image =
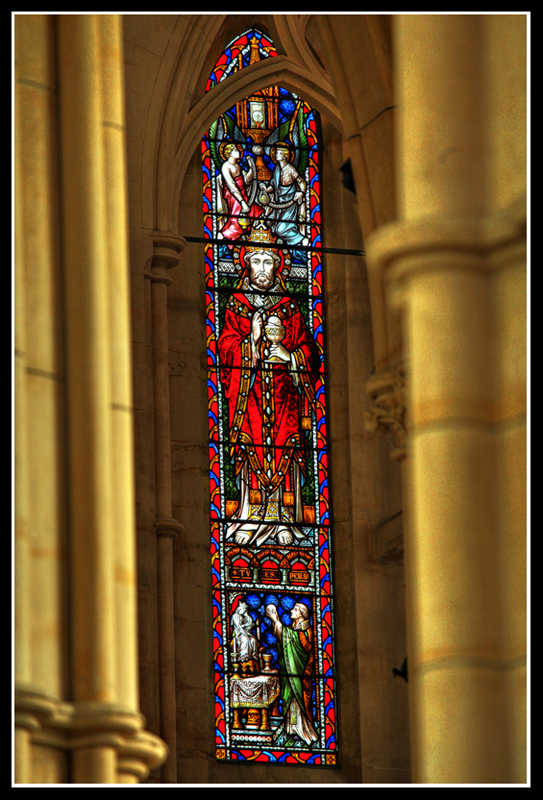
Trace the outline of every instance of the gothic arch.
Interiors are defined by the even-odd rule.
[[[277,56],[241,70],[203,96],[190,111],[191,126],[185,125],[175,148],[173,163],[174,183],[163,189],[170,194],[171,218],[177,223],[176,217],[178,200],[188,164],[204,133],[220,113],[254,91],[272,85],[280,85],[298,94],[311,105],[316,108],[341,131],[339,111],[331,94],[314,83],[309,73],[297,65],[285,63],[283,56]],[[283,59],[281,66],[276,63]]]
[[[312,20],[277,20],[279,55],[246,67],[204,93],[205,81],[212,68],[223,46],[222,20],[200,20],[200,26],[190,19],[190,30],[199,34],[197,44],[182,35],[179,21],[174,22],[153,75],[143,146],[141,226],[137,218],[140,210],[132,204],[133,252],[145,257],[133,260],[135,273],[140,271],[154,242],[153,271],[157,272],[150,294],[161,292],[158,281],[172,281],[167,299],[167,324],[169,332],[169,390],[172,466],[172,515],[185,529],[174,546],[174,564],[180,564],[175,582],[177,611],[182,614],[186,603],[180,588],[192,562],[181,566],[185,548],[206,547],[208,540],[208,508],[202,509],[208,479],[203,467],[185,469],[186,453],[192,452],[197,466],[204,441],[198,423],[186,424],[191,414],[198,418],[206,403],[202,390],[200,335],[203,296],[201,244],[190,243],[180,256],[181,236],[201,237],[201,178],[197,179],[201,137],[221,112],[255,89],[280,84],[300,95],[326,118],[326,166],[322,177],[330,191],[325,193],[326,245],[361,250],[361,214],[357,216],[355,197],[342,186],[339,168],[356,149],[361,137],[349,136],[332,85],[322,66],[333,58],[311,32],[312,51],[304,39]],[[340,667],[345,699],[343,715],[349,734],[344,739],[346,760],[359,760],[359,736],[366,736],[356,719],[362,704],[374,704],[366,686],[357,687],[357,675],[365,655],[349,647],[353,625],[377,653],[385,629],[391,633],[384,645],[388,659],[400,663],[404,656],[402,563],[384,564],[381,542],[390,531],[387,520],[396,520],[401,506],[398,465],[390,460],[388,439],[365,433],[365,415],[371,407],[364,385],[374,365],[372,317],[364,260],[337,254],[327,256],[327,294],[331,299],[328,320],[331,344],[330,397],[335,416],[335,442],[331,449],[333,479],[340,488],[336,496],[340,526],[335,563],[341,565],[337,601],[344,610],[338,626],[338,645],[344,653]],[[372,570],[394,572],[379,582],[375,627],[355,610],[358,579],[366,586],[366,575],[358,575],[359,565],[365,563],[367,538],[371,541]],[[193,684],[193,677],[178,651],[179,676],[188,693],[179,696],[179,712],[183,717],[196,699],[207,705],[213,687]],[[197,657],[199,674],[205,675],[208,667],[203,641],[211,628],[194,624],[192,634],[200,642]],[[138,414],[143,428],[156,412],[144,406]],[[384,702],[392,706],[402,700],[395,686]],[[158,726],[155,707],[151,704],[141,710]],[[148,642],[142,661],[152,664],[154,645]],[[163,261],[162,244],[178,250]],[[363,474],[351,475],[351,464],[364,464]],[[172,266],[179,262],[179,268],[160,276],[161,265]],[[148,522],[142,514],[140,529],[143,542]],[[145,288],[136,304],[142,309],[146,304]],[[367,96],[362,97],[363,113],[370,114]],[[364,196],[371,186],[357,181]],[[201,712],[198,736],[205,735]],[[207,595],[200,600],[207,615]],[[251,17],[240,33],[257,20]],[[379,628],[379,642],[371,638]],[[382,484],[390,487],[385,497]],[[144,330],[138,335],[143,346]]]
[[[368,536],[373,536],[373,523],[358,520],[388,519],[399,507],[399,469],[388,457],[388,440],[364,434],[364,412],[370,406],[363,384],[373,365],[372,339],[367,282],[363,259],[339,254],[327,257],[327,290],[331,300],[328,327],[332,338],[330,385],[331,403],[335,410],[334,479],[339,485],[337,510],[342,526],[334,563],[341,568],[338,601],[344,611],[338,626],[344,656],[340,666],[346,701],[343,713],[351,732],[344,740],[347,757],[356,760],[356,743],[360,734],[356,718],[360,704],[369,701],[357,695],[356,680],[358,653],[347,645],[352,633],[357,566],[366,556],[361,552]],[[193,86],[186,87],[184,120],[172,86],[159,149],[164,158],[158,197],[165,222],[163,229],[199,238],[203,232],[196,210],[201,201],[201,183],[198,178],[199,149],[202,135],[221,112],[255,89],[275,84],[287,85],[327,118],[326,171],[322,178],[329,187],[326,243],[331,246],[360,248],[360,232],[353,196],[342,187],[339,170],[346,156],[341,116],[330,86],[325,92],[315,78],[323,72],[319,64],[311,74],[306,63],[298,63],[285,53],[242,69],[191,104]],[[176,361],[189,364],[201,359],[194,333],[201,321],[195,306],[205,291],[198,276],[203,264],[201,245],[191,242],[182,254],[179,269],[171,271],[173,283],[168,292],[168,324],[171,332],[170,351],[182,353]],[[172,439],[174,448],[198,440],[183,422],[196,402],[192,399],[201,388],[197,367],[183,381],[177,374],[171,379]],[[403,609],[401,565],[394,565],[390,589],[377,612],[384,630],[398,614],[401,621]],[[187,510],[174,491],[174,514],[192,535],[205,536],[205,531],[195,532],[196,510]],[[350,458],[367,464],[363,490],[351,495]],[[191,476],[179,474],[175,481],[187,491],[197,488]],[[392,489],[385,500],[379,490],[371,489],[383,479]],[[400,637],[391,633],[388,646],[404,649]],[[374,570],[388,569],[377,554]],[[404,653],[390,657],[401,663]],[[192,700],[183,698],[179,702],[190,704]],[[177,228],[177,213],[183,214]],[[210,65],[204,58],[202,70]]]
[[[272,59],[268,59],[241,70],[205,94],[188,110],[183,109],[173,87],[179,87],[178,75],[172,82],[172,89],[164,105],[163,121],[157,134],[156,153],[156,209],[153,215],[156,227],[161,230],[177,230],[177,204],[188,164],[204,133],[221,112],[252,92],[270,85],[280,84],[301,96],[324,115],[340,130],[342,126],[340,114],[329,82],[317,84],[307,67],[292,62],[288,57],[280,55]]]
[[[234,31],[258,23],[258,16],[209,15],[178,20],[167,42],[154,85],[143,143],[141,186],[141,216],[143,227],[149,230],[183,232],[179,219],[179,202],[187,169],[204,133],[221,112],[252,91],[274,84],[283,85],[301,96],[321,113],[344,136],[356,186],[359,222],[364,239],[377,227],[396,218],[393,140],[394,115],[389,20],[375,15],[359,15],[355,40],[349,39],[349,46],[341,47],[340,35],[349,34],[326,17],[306,15],[265,15],[266,27],[274,36],[279,55],[244,68],[206,93],[204,89],[211,63]],[[388,372],[402,355],[397,320],[386,311],[385,290],[381,275],[369,273],[374,333],[376,371]]]
[[[176,228],[177,202],[188,163],[204,131],[223,109],[256,88],[283,82],[287,87],[303,96],[341,130],[341,118],[330,81],[305,42],[294,16],[285,21],[275,14],[275,28],[288,55],[282,54],[241,71],[203,95],[207,69],[220,50],[224,37],[224,22],[227,15],[211,15],[203,17],[179,18],[169,37],[157,72],[144,133],[142,189],[142,223],[148,229],[171,230]],[[226,28],[233,30],[234,22],[230,19]],[[240,32],[244,23],[239,17]]]

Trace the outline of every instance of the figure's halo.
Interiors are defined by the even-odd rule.
[[[276,162],[276,152],[277,148],[287,150],[289,154],[289,163],[293,163],[295,153],[292,145],[285,142],[277,142],[270,147],[269,154],[273,162]]]
[[[225,154],[225,150],[227,147],[231,149],[234,145],[241,153],[241,158],[243,158],[244,153],[244,149],[241,143],[231,140],[227,140],[222,142],[219,146],[219,154],[222,160],[225,161],[229,158],[229,154]]]

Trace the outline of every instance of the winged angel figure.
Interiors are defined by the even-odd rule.
[[[232,116],[223,114],[210,128],[210,146],[212,158],[217,170],[217,190],[219,221],[218,237],[232,241],[238,239],[250,227],[252,219],[262,216],[280,244],[284,244],[296,247],[310,244],[306,232],[306,192],[307,184],[304,178],[309,159],[307,142],[302,109],[302,103],[299,99],[292,116],[268,135],[261,144],[252,142],[249,129],[247,138]],[[261,157],[264,153],[274,165],[269,180],[259,180],[253,156]],[[244,155],[249,169],[243,170],[240,163]]]

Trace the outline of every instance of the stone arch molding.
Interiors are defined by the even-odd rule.
[[[280,84],[301,96],[324,115],[338,130],[342,130],[341,116],[332,85],[321,67],[303,42],[303,31],[298,30],[297,20],[293,19],[287,24],[278,25],[279,30],[285,28],[281,43],[289,52],[265,60],[240,70],[193,102],[196,87],[202,85],[201,74],[209,62],[208,54],[214,49],[219,56],[222,45],[217,43],[217,31],[223,21],[213,16],[207,22],[199,17],[198,45],[184,46],[194,40],[196,19],[182,37],[173,35],[163,59],[156,83],[152,105],[156,106],[162,96],[161,112],[148,120],[144,144],[144,165],[152,165],[153,175],[148,170],[143,180],[142,212],[144,227],[156,230],[178,232],[178,203],[187,167],[206,130],[222,112],[253,91],[275,84]],[[240,19],[240,33],[244,24]]]

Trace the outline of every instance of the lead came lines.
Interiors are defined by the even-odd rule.
[[[217,620],[215,662],[218,695],[216,709],[218,758],[249,760],[261,757],[266,750],[276,753],[278,758],[294,759],[304,764],[316,755],[318,763],[324,764],[328,753],[335,755],[335,741],[336,721],[326,716],[327,702],[335,709],[334,664],[335,646],[329,646],[328,637],[333,635],[334,627],[332,618],[331,575],[332,566],[330,545],[331,529],[326,436],[326,406],[325,401],[323,308],[322,285],[322,264],[318,246],[321,242],[321,220],[317,130],[314,112],[307,104],[297,105],[295,113],[305,115],[298,117],[286,110],[291,98],[296,99],[295,95],[282,89],[272,88],[259,91],[239,102],[221,116],[221,128],[213,127],[215,143],[207,141],[204,156],[209,167],[209,181],[206,198],[212,202],[206,213],[206,235],[212,234],[209,250],[211,256],[210,273],[207,283],[213,294],[207,307],[210,315],[214,312],[212,339],[215,362],[212,369],[213,383],[210,402],[213,406],[213,413],[217,413],[216,428],[210,423],[214,438],[217,431],[216,449],[210,452],[213,462],[213,470],[219,481],[214,497],[219,493],[220,501],[214,504],[214,514],[220,508],[220,517],[213,522],[217,532],[214,542],[218,547],[218,558],[214,557],[214,563],[218,565],[218,572],[214,573],[214,601],[220,598],[219,616]],[[313,373],[312,380],[317,390],[317,402],[313,406],[314,398],[308,388],[308,399],[302,392],[299,421],[295,424],[299,430],[299,438],[304,444],[306,464],[313,474],[307,472],[307,484],[299,501],[303,520],[300,528],[305,537],[305,544],[301,539],[298,545],[303,548],[299,555],[294,552],[288,539],[281,546],[270,538],[268,556],[263,548],[265,541],[251,546],[251,538],[243,542],[242,535],[237,543],[246,548],[243,554],[237,555],[230,547],[226,538],[229,520],[237,518],[242,523],[258,518],[255,514],[262,513],[255,508],[262,501],[250,499],[241,492],[241,498],[234,485],[236,472],[229,460],[231,453],[227,446],[231,439],[229,435],[229,420],[231,416],[232,395],[227,387],[231,384],[221,384],[221,369],[218,343],[225,324],[222,311],[226,299],[223,294],[240,289],[235,284],[236,272],[243,268],[239,261],[244,243],[250,239],[248,232],[259,229],[253,219],[236,240],[232,239],[231,228],[227,229],[227,225],[238,225],[235,221],[239,212],[230,198],[223,207],[222,217],[218,215],[218,202],[219,196],[217,180],[225,160],[219,142],[224,139],[243,143],[244,155],[257,154],[255,142],[259,144],[269,142],[266,156],[268,167],[271,161],[281,162],[283,171],[285,156],[275,160],[276,152],[270,149],[271,142],[285,142],[292,148],[309,145],[303,157],[306,168],[301,173],[305,182],[304,201],[299,217],[289,216],[290,212],[282,216],[281,224],[285,239],[280,245],[285,243],[286,268],[283,275],[293,293],[293,298],[298,296],[298,289],[305,287],[304,298],[300,298],[306,329],[310,331],[320,359],[319,374]],[[311,672],[313,694],[311,716],[314,710],[318,736],[311,747],[311,741],[298,733],[297,728],[289,728],[287,721],[289,708],[285,705],[288,697],[283,687],[282,721],[280,725],[269,725],[276,742],[263,740],[264,730],[260,733],[255,730],[255,719],[261,713],[252,708],[249,722],[249,712],[238,711],[244,704],[238,705],[237,692],[247,689],[231,680],[233,675],[232,653],[241,651],[231,651],[230,631],[235,597],[246,598],[253,592],[264,604],[268,602],[265,597],[275,597],[285,629],[300,630],[299,624],[288,619],[293,603],[301,602],[311,608],[312,645],[315,658]],[[276,120],[283,119],[280,137],[266,139],[271,131],[262,130],[262,138],[255,137],[245,112],[242,104],[252,102],[251,108],[261,107],[260,117],[268,120],[270,111],[265,112],[265,106],[272,94],[280,105],[271,115]],[[257,632],[255,625],[259,627],[262,635],[258,637],[264,650],[269,647],[274,656],[274,667],[280,666],[276,661],[280,639],[275,636],[276,643],[271,645],[269,635],[273,630],[263,611],[252,603],[250,615],[253,621],[252,631]],[[270,443],[270,430],[260,444],[267,469],[274,475],[277,467],[275,460],[281,446],[280,438]],[[301,568],[295,564],[300,559],[305,564],[305,552],[310,557],[313,553],[313,567],[310,571],[311,577],[300,583],[295,572],[289,573],[288,562],[294,571]],[[309,247],[297,249],[298,238],[292,238],[292,219],[298,224],[303,222],[304,228],[299,227],[298,232],[308,239]],[[280,406],[272,401],[278,399],[270,389],[271,398],[266,395],[267,423],[273,408],[273,422]],[[231,568],[239,557],[238,565],[242,566],[245,562],[252,571],[252,580],[240,569],[226,575],[227,563]],[[240,158],[234,153],[230,162],[232,168],[229,173],[221,172],[224,177],[237,173],[239,189],[239,172],[235,173],[236,165]],[[287,483],[283,490],[289,499],[284,505],[290,510],[291,504],[292,483]],[[265,572],[273,564],[266,564],[266,559],[270,559],[281,573]],[[286,515],[285,527],[292,529],[297,524]],[[300,149],[297,156],[290,158],[295,167],[300,165]],[[260,497],[257,485],[253,482],[251,486],[254,498]],[[305,418],[312,407],[311,423],[307,431]],[[218,240],[219,229],[232,241]],[[262,661],[258,670],[246,674],[261,677]],[[262,159],[259,168],[259,177],[266,175]],[[239,516],[241,508],[248,516],[250,520],[244,520]],[[286,126],[284,114],[290,115],[290,127]],[[275,385],[275,372],[270,369],[270,378]],[[229,215],[230,222],[225,223],[224,208]],[[297,680],[305,674],[303,670],[297,673]],[[280,510],[281,520],[287,508]],[[290,398],[295,389],[291,386],[289,390]],[[230,382],[231,370],[226,379]],[[301,211],[306,211],[302,221]],[[327,749],[328,739],[332,749]],[[221,624],[220,636],[217,628]],[[289,186],[288,181],[281,186]],[[263,200],[262,211],[266,205]],[[286,745],[288,738],[292,743]],[[321,586],[321,568],[323,581]]]

